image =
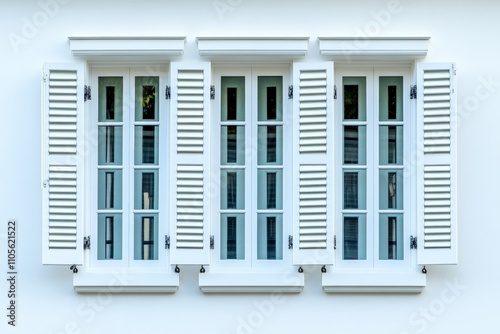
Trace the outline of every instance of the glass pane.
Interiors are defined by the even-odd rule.
[[[245,164],[245,126],[221,126],[221,164],[224,165],[230,164],[243,165]]]
[[[381,214],[379,222],[379,260],[404,260],[404,241],[403,237],[404,233],[403,214]]]
[[[122,165],[122,143],[123,139],[121,126],[100,126],[98,129],[98,165]]]
[[[344,120],[349,120],[366,121],[366,77],[343,77],[343,110]]]
[[[158,260],[158,215],[154,214],[135,214],[134,225],[134,260]]]
[[[99,122],[121,122],[123,119],[123,77],[98,77],[98,116]]]
[[[258,126],[258,165],[282,165],[283,161],[283,127],[281,126],[271,125],[273,126]]]
[[[366,165],[366,126],[344,126],[344,164],[349,164]]]
[[[366,209],[366,170],[344,170],[343,174],[344,188],[344,209]]]
[[[121,214],[98,214],[98,260],[122,260],[122,218]]]
[[[257,231],[257,258],[260,260],[281,260],[283,257],[283,237],[282,214],[258,214]]]
[[[135,191],[134,198],[134,208],[137,209],[149,210],[152,209],[158,209],[158,170],[135,170],[135,178],[134,187]]]
[[[122,209],[122,170],[98,169],[98,209],[109,209],[118,210]]]
[[[399,170],[380,170],[379,184],[380,194],[379,200],[380,202],[380,209],[403,209],[403,172],[400,168]]]
[[[159,77],[135,77],[135,117],[136,121],[144,121],[142,120],[151,121],[158,121],[158,100],[157,95],[159,91]]]
[[[379,135],[379,157],[380,165],[403,165],[403,126],[380,126]]]
[[[270,170],[266,170],[258,169],[258,185],[257,194],[258,208],[259,210],[272,209],[282,209],[282,191],[283,187],[282,174],[282,169]]]
[[[221,209],[244,209],[245,199],[245,177],[244,170],[221,170]]]
[[[380,121],[403,121],[403,77],[379,77],[379,109]]]
[[[244,249],[245,251],[245,237],[244,214],[221,214],[221,259],[225,260],[228,259],[234,259],[241,260],[245,258]]]
[[[281,121],[283,116],[282,110],[283,102],[282,76],[258,76],[258,121],[264,121],[268,120],[277,121]]]
[[[135,158],[134,160],[136,165],[145,164],[151,164],[158,165],[158,136],[159,131],[158,126],[148,125],[142,126],[135,126]]]
[[[221,77],[221,121],[245,121],[245,77]]]
[[[366,260],[366,215],[344,215],[343,222],[343,260]]]

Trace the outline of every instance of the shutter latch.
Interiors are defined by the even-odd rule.
[[[165,236],[165,249],[170,249],[170,236],[166,235]]]
[[[293,249],[293,236],[291,235],[289,235],[288,240],[288,249]]]
[[[214,249],[214,243],[215,245],[214,239],[214,235],[211,235],[210,238],[210,249]]]
[[[210,88],[210,99],[213,100],[215,99],[215,85],[211,85]]]
[[[165,99],[169,100],[171,96],[171,90],[170,86],[166,86],[165,93]]]
[[[289,85],[288,90],[288,98],[291,99],[293,98],[293,85]]]

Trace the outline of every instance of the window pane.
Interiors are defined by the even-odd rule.
[[[159,91],[159,77],[135,77],[135,117],[136,121],[141,121],[145,120],[158,121],[158,107],[159,103],[158,100],[157,95]]]
[[[134,260],[158,260],[158,214],[135,214],[134,225]]]
[[[403,126],[390,126],[380,126],[379,135],[379,157],[380,165],[403,165]]]
[[[260,260],[279,260],[283,258],[283,237],[282,214],[258,214],[257,231],[258,234],[257,239],[257,258]]]
[[[344,164],[349,164],[366,165],[366,126],[344,126]]]
[[[404,233],[403,214],[381,214],[379,221],[379,260],[404,260]]]
[[[228,259],[234,259],[241,260],[245,258],[244,249],[245,251],[245,238],[244,231],[245,233],[244,214],[221,214],[221,259],[225,260]]]
[[[244,170],[221,170],[221,209],[244,209],[245,197],[245,177]]]
[[[380,77],[379,82],[379,113],[380,121],[403,121],[403,77],[397,76],[399,77]]]
[[[122,260],[122,218],[121,214],[98,214],[98,260]]]
[[[366,209],[366,170],[344,170],[343,174],[344,190],[344,209]]]
[[[99,122],[121,122],[123,119],[123,77],[99,77],[98,82],[98,118]]]
[[[283,116],[282,108],[283,104],[283,99],[282,76],[258,76],[258,120],[261,121],[272,120],[281,121]]]
[[[272,170],[268,170],[258,169],[258,188],[257,192],[258,208],[259,210],[272,209],[282,209],[282,196],[283,198],[282,190],[283,188],[282,171],[281,169]]]
[[[283,127],[274,125],[270,126],[258,126],[258,165],[283,165]]]
[[[366,215],[344,215],[343,222],[343,260],[366,260]]]
[[[230,126],[221,126],[221,165],[233,164],[240,165],[245,165],[245,126]]]
[[[158,170],[136,170],[135,173],[134,191],[135,195],[134,202],[135,202],[134,207],[136,209],[143,210],[158,209]]]
[[[380,209],[403,209],[403,172],[400,168],[399,170],[380,170],[379,177],[379,193]]]
[[[245,121],[245,77],[221,77],[221,121]]]
[[[343,114],[344,120],[349,120],[366,121],[366,77],[343,77]]]
[[[111,209],[118,210],[122,208],[122,170],[98,169],[98,209]]]
[[[135,126],[135,165],[146,164],[151,164],[158,165],[158,133],[159,131],[158,126],[146,125],[142,126]]]
[[[98,129],[98,165],[122,165],[122,143],[123,139],[121,126],[100,126]]]

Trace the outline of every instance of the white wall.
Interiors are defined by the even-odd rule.
[[[0,333],[137,333],[147,330],[154,333],[311,333],[311,325],[320,333],[459,333],[495,331],[500,301],[498,254],[498,237],[500,233],[498,210],[500,179],[497,175],[500,158],[500,132],[497,127],[500,117],[500,46],[498,42],[500,3],[489,0],[419,1],[404,0],[384,1],[223,0],[161,1],[30,0],[16,1],[0,0],[0,269]],[[205,295],[198,290],[198,268],[182,267],[180,290],[173,295],[77,294],[72,288],[72,274],[67,267],[41,266],[40,114],[41,68],[43,61],[73,61],[67,42],[67,36],[145,35],[187,36],[184,60],[198,60],[195,36],[310,36],[309,60],[319,59],[316,38],[320,36],[360,36],[431,36],[431,41],[427,61],[455,61],[458,67],[459,143],[459,266],[428,267],[427,288],[419,295],[326,294],[322,290],[319,268],[306,269],[306,284],[303,292],[296,295],[239,294]],[[16,328],[7,325],[6,235],[8,219],[18,219],[18,304]]]

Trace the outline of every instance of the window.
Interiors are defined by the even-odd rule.
[[[287,70],[261,70],[253,68],[238,73],[238,70],[228,71],[221,71],[216,80],[220,80],[220,106],[216,106],[217,112],[214,143],[218,145],[214,159],[218,161],[217,168],[220,178],[217,218],[214,230],[220,232],[216,247],[214,253],[214,265],[253,267],[265,266],[280,267],[282,262],[289,263],[290,258],[284,250],[286,245],[285,240],[290,232],[289,220],[285,194],[289,194],[290,175],[289,166],[291,148],[283,139],[290,131],[288,121],[290,113],[290,105],[285,98],[287,77]]]
[[[134,68],[122,69],[96,69],[92,70],[93,86],[97,88],[97,96],[93,97],[91,129],[98,134],[98,150],[93,152],[94,159],[92,163],[91,186],[95,188],[97,207],[91,212],[96,212],[92,224],[93,235],[97,237],[97,247],[92,249],[93,253],[91,266],[101,267],[114,266],[133,267],[166,265],[165,252],[160,250],[160,236],[166,234],[167,227],[166,210],[167,199],[162,197],[166,192],[166,158],[167,154],[165,132],[167,122],[165,102],[160,101],[160,80],[165,81],[165,73],[150,76],[144,69]],[[163,149],[159,150],[160,142]]]
[[[408,164],[409,159],[405,159],[412,144],[414,122],[409,111],[409,95],[403,93],[409,91],[409,69],[389,68],[341,69],[336,71],[336,80],[339,84],[335,118],[336,148],[336,158],[337,198],[341,199],[335,207],[337,227],[337,267],[381,268],[386,267],[409,267],[409,236],[415,234],[414,228],[411,224],[411,190],[413,186],[414,168]]]

